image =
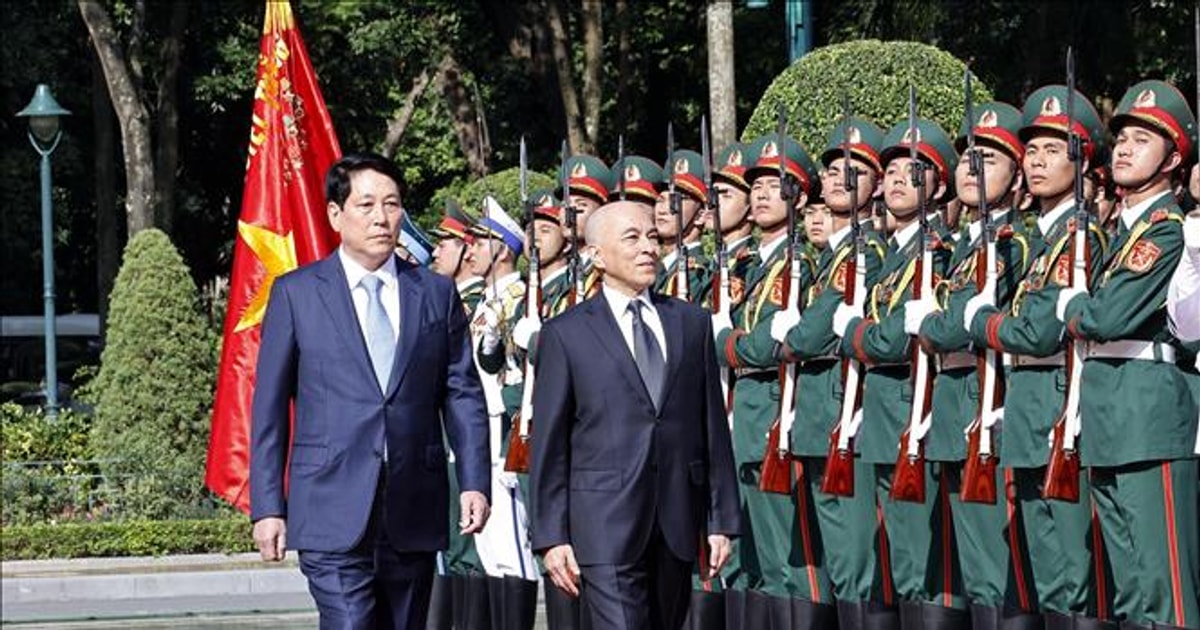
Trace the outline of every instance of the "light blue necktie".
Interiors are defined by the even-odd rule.
[[[382,279],[373,275],[365,275],[359,283],[367,290],[368,298],[365,332],[369,353],[380,390],[386,393],[392,368],[396,346],[396,341],[390,320],[382,302],[381,290],[383,285]]]

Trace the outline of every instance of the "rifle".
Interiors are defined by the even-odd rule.
[[[992,451],[992,427],[995,422],[995,410],[1003,405],[1003,383],[998,377],[1002,368],[1000,363],[1001,355],[992,348],[985,348],[982,352],[977,351],[977,373],[980,385],[978,416],[967,429],[968,450],[962,478],[961,497],[963,501],[994,504],[997,498],[996,475],[997,457]],[[975,281],[977,292],[989,298],[994,305],[998,280],[996,264],[996,247],[997,229],[988,207],[983,154],[976,146],[972,88],[970,71],[964,69],[965,114],[968,126],[967,143],[970,175],[976,178],[979,198],[978,210],[982,223],[984,239],[976,256]]]
[[[853,440],[857,430],[855,419],[860,413],[862,402],[862,380],[863,366],[857,359],[849,358],[843,360],[842,373],[844,395],[840,409],[838,422],[830,434],[830,444],[826,459],[826,466],[821,488],[823,493],[841,496],[853,496],[855,483],[854,470],[855,445]],[[851,199],[851,233],[855,250],[854,258],[847,262],[847,277],[853,277],[853,283],[846,287],[843,298],[845,303],[861,307],[866,295],[866,242],[859,216],[857,182],[857,168],[853,166],[849,142],[851,109],[848,96],[843,93],[843,141],[842,148],[844,175],[844,187]]]
[[[530,444],[533,416],[532,404],[535,378],[534,366],[527,353],[524,362],[524,375],[521,406],[513,420],[514,427],[511,431],[504,469],[509,472],[524,473],[529,472]],[[523,136],[520,141],[519,164],[520,199],[526,223],[528,261],[529,265],[525,296],[525,306],[526,316],[540,319],[541,314],[542,296],[539,253],[535,239],[534,216],[532,206],[528,199],[527,182],[528,167],[525,140]]]
[[[786,363],[780,366],[781,392],[779,416],[771,426],[761,468],[759,490],[766,493],[791,494],[791,428],[794,420],[795,406],[796,364]],[[788,310],[798,311],[801,291],[800,284],[803,245],[798,238],[796,213],[793,201],[796,197],[796,183],[786,169],[785,141],[788,121],[782,103],[778,112],[778,128],[780,196],[787,209],[788,235],[787,263],[789,270],[789,279],[784,288],[783,302]]]
[[[890,495],[895,500],[924,503],[926,497],[924,444],[920,436],[926,427],[926,417],[929,412],[934,376],[932,359],[915,336],[911,341],[913,394],[908,426],[901,435]],[[909,86],[909,146],[912,171],[912,182],[918,193],[918,215],[921,254],[916,263],[915,276],[920,279],[913,287],[913,299],[932,296],[933,257],[931,247],[931,226],[926,212],[928,204],[924,184],[925,165],[920,161],[918,147],[916,91],[914,86]]]
[[[618,136],[618,152],[616,164],[619,166],[618,179],[618,185],[619,201],[626,201],[626,181],[624,169],[624,164],[625,154],[623,133]]]
[[[1052,430],[1052,443],[1043,485],[1043,497],[1078,503],[1080,495],[1080,464],[1077,443],[1080,431],[1079,404],[1082,369],[1086,354],[1086,344],[1074,340],[1067,334],[1066,369],[1068,375],[1064,405],[1061,413]],[[1072,265],[1068,273],[1070,286],[1086,293],[1088,285],[1088,261],[1090,257],[1088,234],[1089,213],[1083,192],[1082,151],[1082,139],[1074,130],[1075,71],[1073,50],[1068,46],[1066,59],[1067,81],[1066,109],[1068,142],[1068,157],[1074,164],[1075,229],[1070,247]]]
[[[564,138],[561,145],[560,153],[561,169],[562,204],[564,216],[571,238],[571,248],[568,260],[568,274],[573,285],[569,296],[569,304],[573,306],[580,300],[585,298],[584,279],[581,275],[580,246],[578,229],[577,212],[571,203],[570,182],[570,174],[568,170],[568,162],[570,158],[570,150],[567,142]]]
[[[704,166],[704,182],[707,193],[706,207],[712,213],[715,236],[716,274],[712,307],[715,313],[729,316],[731,307],[730,300],[730,274],[728,266],[728,254],[721,226],[719,197],[713,185],[712,157],[708,125],[706,117],[702,116],[701,123],[701,139],[702,159]],[[720,372],[720,379],[722,390],[722,397],[726,404],[727,418],[732,427],[732,414],[727,411],[733,407],[730,399],[729,370],[723,368]]]
[[[675,216],[677,229],[676,246],[675,297],[685,301],[689,300],[688,271],[688,260],[687,251],[684,241],[684,223],[682,215],[682,201],[680,193],[676,189],[673,164],[675,148],[673,133],[673,126],[669,121],[667,132],[667,154],[665,164],[668,181],[668,199],[670,212]]]

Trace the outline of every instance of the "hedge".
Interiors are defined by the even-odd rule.
[[[919,115],[935,121],[954,137],[962,125],[964,112],[963,83],[964,64],[949,53],[924,43],[899,41],[857,40],[815,49],[780,73],[764,93],[742,135],[742,141],[750,141],[776,129],[778,103],[783,102],[789,119],[789,135],[799,138],[815,157],[824,149],[829,132],[842,116],[842,95],[846,94],[856,115],[873,121],[885,130],[907,117],[908,85],[917,87]],[[976,104],[992,100],[991,90],[973,75],[973,94]]]
[[[519,201],[519,167],[512,167],[469,182],[458,181],[437,191],[430,202],[430,211],[417,221],[423,225],[439,222],[446,199],[452,198],[458,201],[466,211],[475,216],[482,216],[482,200],[487,195],[492,195],[510,215],[519,222],[523,222]],[[543,173],[532,171],[528,173],[528,192],[532,194],[540,189],[553,188],[556,182],[553,178]]]
[[[152,556],[173,554],[222,553],[241,553],[255,550],[249,521],[244,518],[229,519],[164,521],[131,521],[92,523],[43,524],[5,527],[0,533],[0,548],[3,560],[131,556]]]

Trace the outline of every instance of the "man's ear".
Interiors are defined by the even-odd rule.
[[[802,210],[807,204],[809,198],[807,193],[800,189],[795,200],[794,207],[798,210]]]
[[[1168,173],[1178,168],[1182,164],[1183,160],[1182,156],[1177,148],[1172,150],[1172,153],[1166,161],[1160,172]]]
[[[340,232],[340,227],[342,209],[339,205],[333,202],[328,202],[326,207],[328,219],[335,232]]]
[[[594,265],[598,269],[602,271],[606,270],[606,265],[600,250],[599,248],[593,245],[586,245],[584,251],[589,252]]]

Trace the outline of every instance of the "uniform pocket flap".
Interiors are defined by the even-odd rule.
[[[604,491],[618,491],[621,486],[621,471],[617,469],[578,469],[571,472],[570,489],[579,490]]]

